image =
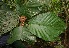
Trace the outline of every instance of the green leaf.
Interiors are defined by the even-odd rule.
[[[40,14],[28,21],[30,22],[27,24],[29,24],[28,28],[30,32],[40,38],[41,38],[46,41],[52,41],[59,40],[58,35],[59,37],[59,33],[60,34],[65,30],[66,26],[64,22],[58,17],[57,16],[57,15],[52,12],[48,12],[46,13]]]
[[[8,38],[8,43],[11,44],[15,41],[18,40],[26,41],[27,42],[31,43],[36,41],[36,38],[28,31],[26,27],[20,26],[16,28],[14,28],[14,29],[11,33],[11,35],[9,39]]]
[[[19,15],[23,15],[29,17],[30,18],[35,15],[39,13],[40,13],[39,8],[37,7],[32,7],[34,8],[27,7],[24,5],[20,7],[18,6],[16,7],[19,14]]]
[[[14,1],[16,2],[16,8],[20,15],[23,15],[29,17],[29,18],[35,15],[39,14],[42,9],[42,6],[46,4],[49,4],[51,2],[48,0],[27,0],[29,1],[26,0],[25,3],[21,3],[24,1],[18,0]]]
[[[15,26],[19,23],[18,19],[19,21],[19,17],[17,13],[10,11],[0,10],[0,35],[6,33],[11,30],[15,27],[17,27]]]

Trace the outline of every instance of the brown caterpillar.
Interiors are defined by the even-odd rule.
[[[24,22],[25,22],[27,18],[24,16],[22,16],[18,19],[20,19],[20,26],[24,26]]]

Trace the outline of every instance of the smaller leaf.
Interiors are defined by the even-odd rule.
[[[34,37],[29,31],[28,31],[26,27],[20,26],[16,28],[11,32],[11,35],[9,39],[8,40],[9,45],[10,44],[17,40],[20,40],[25,41],[31,43],[36,41],[35,35]]]

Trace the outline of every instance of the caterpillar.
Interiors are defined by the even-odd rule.
[[[24,26],[24,22],[25,22],[27,18],[25,16],[21,16],[20,18],[19,16],[20,22],[20,26]]]

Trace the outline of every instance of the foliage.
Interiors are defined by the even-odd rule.
[[[3,0],[0,4],[0,8],[1,6],[0,11],[0,35],[1,35],[5,33],[10,32],[11,34],[10,33],[10,38],[8,40],[9,45],[10,44],[17,40],[19,40],[26,41],[30,43],[31,41],[35,42],[36,38],[37,37],[38,37],[46,41],[53,41],[60,40],[59,36],[64,30],[65,32],[66,26],[64,20],[62,20],[62,19],[58,17],[58,13],[64,11],[62,10],[61,9],[62,5],[60,0]],[[19,17],[21,16],[26,16],[27,18],[26,22],[24,23],[25,25],[24,26],[20,26],[18,25],[22,22],[19,22]]]

